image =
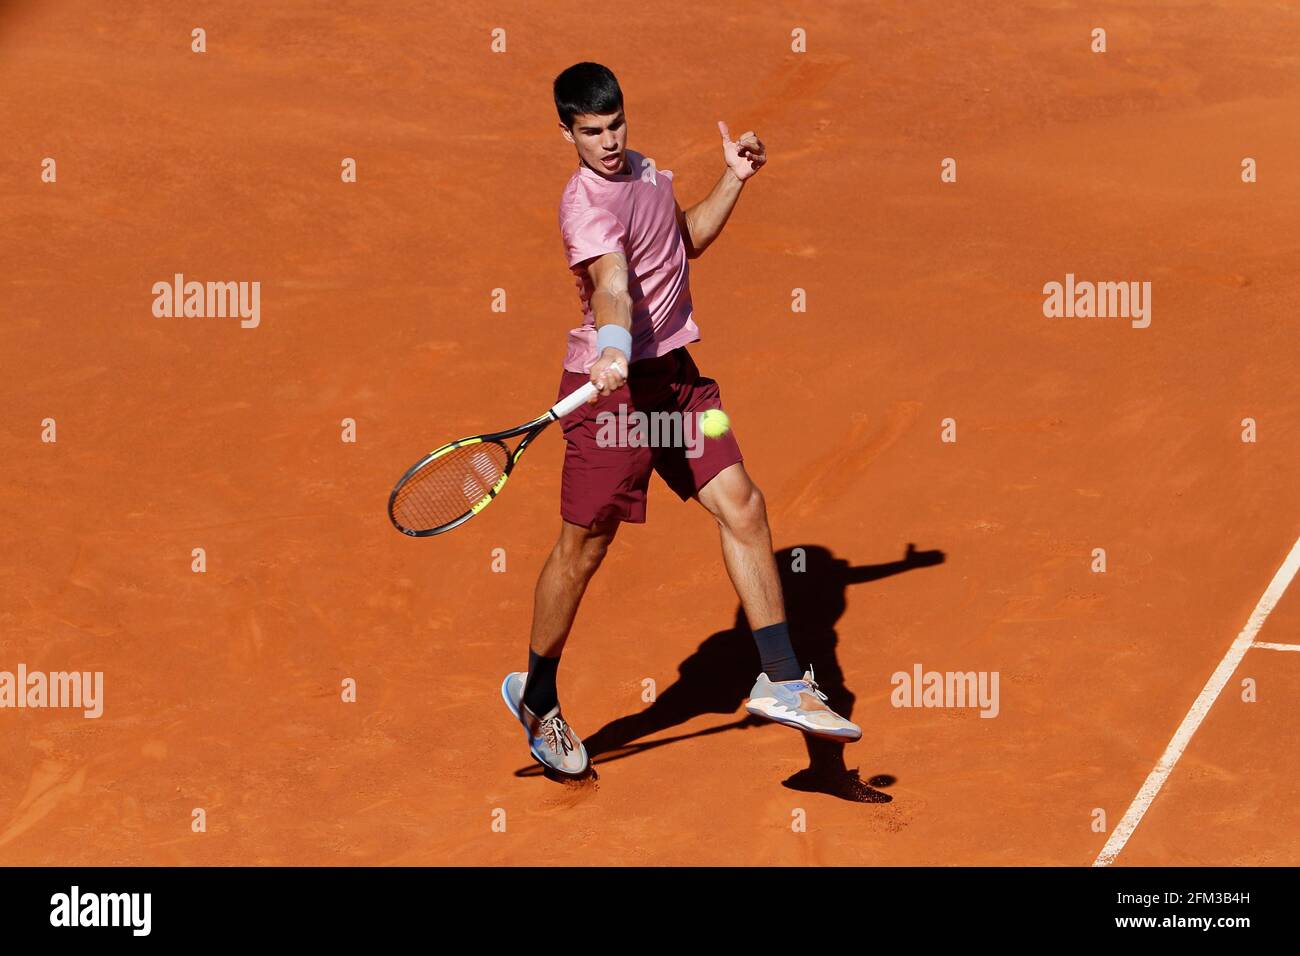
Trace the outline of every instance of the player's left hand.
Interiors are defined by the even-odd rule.
[[[718,126],[722,139],[725,162],[739,180],[743,181],[754,175],[767,161],[765,147],[752,130],[744,133],[736,140],[732,142],[727,124],[723,121],[719,121]]]

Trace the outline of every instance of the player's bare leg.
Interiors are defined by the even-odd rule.
[[[580,776],[589,770],[589,757],[579,736],[569,727],[560,710],[556,685],[556,675],[561,654],[588,583],[600,564],[617,530],[618,521],[584,527],[565,521],[558,540],[543,567],[536,586],[528,671],[508,674],[500,690],[507,705],[524,726],[534,758],[545,767],[569,776]]]
[[[582,597],[590,580],[600,565],[617,531],[619,522],[595,523],[586,528],[564,520],[557,542],[544,565],[536,583],[530,650],[541,656],[558,658],[562,652]]]
[[[542,569],[535,588],[534,611],[530,643],[528,678],[523,700],[536,714],[545,714],[558,704],[556,677],[561,655],[586,588],[602,561],[617,531],[619,521],[595,522],[587,528],[564,520],[557,541]]]
[[[746,708],[751,713],[791,726],[813,735],[843,741],[859,740],[861,733],[859,726],[835,713],[824,703],[825,695],[817,688],[811,668],[802,673],[790,640],[779,576],[776,568],[764,498],[739,461],[725,468],[699,491],[697,498],[719,524],[724,561],[756,641],[763,671],[751,692]]]
[[[752,630],[756,630],[786,620],[780,580],[775,562],[764,497],[745,470],[742,462],[737,462],[724,469],[699,491],[697,498],[718,522],[725,565]]]

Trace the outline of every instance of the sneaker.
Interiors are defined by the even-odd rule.
[[[532,756],[542,765],[563,774],[574,776],[581,775],[588,769],[589,763],[587,752],[581,740],[563,718],[558,704],[540,719],[522,701],[527,674],[523,672],[513,672],[506,676],[501,688],[502,697],[511,711],[525,728]]]
[[[745,708],[748,712],[801,730],[813,736],[848,742],[859,740],[862,734],[859,726],[837,714],[824,703],[828,697],[817,687],[811,666],[802,679],[772,682],[765,673],[759,675]]]

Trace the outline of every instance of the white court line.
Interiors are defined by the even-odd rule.
[[[1284,651],[1300,652],[1300,645],[1287,644],[1268,642],[1255,642],[1252,646],[1256,648]]]
[[[1094,862],[1093,866],[1111,865],[1122,850],[1158,793],[1218,696],[1253,643],[1264,622],[1282,596],[1300,568],[1300,538],[1298,538],[1250,616],[1245,626],[1233,642],[1188,712],[1162,755]]]

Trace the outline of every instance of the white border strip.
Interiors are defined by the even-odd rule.
[[[1288,644],[1268,642],[1254,642],[1253,647],[1257,648],[1284,651],[1300,652],[1300,644]]]
[[[1250,616],[1245,626],[1235,639],[1186,715],[1162,755],[1094,862],[1092,866],[1107,866],[1115,860],[1140,822],[1215,701],[1253,643],[1267,618],[1300,569],[1300,538],[1298,538]]]

